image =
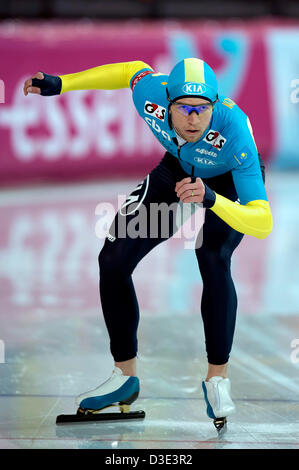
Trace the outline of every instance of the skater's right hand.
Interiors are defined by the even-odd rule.
[[[30,93],[40,94],[41,93],[41,89],[32,85],[32,79],[35,78],[40,79],[38,80],[44,79],[44,74],[41,72],[39,72],[31,78],[26,80],[24,84],[24,95],[27,96],[29,92]]]
[[[31,78],[26,80],[24,84],[24,95],[27,97],[28,93],[35,94],[40,94],[44,96],[51,96],[60,94],[62,85],[61,77],[57,76],[51,75],[41,72],[39,72]]]

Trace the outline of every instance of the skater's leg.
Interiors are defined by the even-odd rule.
[[[203,281],[202,312],[206,341],[206,347],[209,367],[206,380],[202,384],[207,407],[207,413],[209,417],[214,419],[214,423],[218,431],[225,429],[226,423],[226,417],[235,411],[235,406],[231,399],[230,392],[230,381],[227,377],[228,362],[233,340],[237,307],[237,297],[231,273],[231,258],[234,251],[243,238],[243,234],[232,229],[211,211],[207,210],[202,234],[203,244],[196,252],[197,258]],[[213,189],[233,201],[238,200],[231,175],[229,173],[205,182]]]
[[[207,208],[205,218],[205,222],[202,228],[202,246],[196,250],[196,254],[203,281],[203,288],[201,309],[206,339],[206,346],[209,368],[208,366],[207,380],[214,376],[227,377],[227,371],[229,356],[233,341],[237,307],[237,295],[231,273],[231,258],[234,251],[243,239],[244,235],[233,229],[214,213]],[[230,200],[234,201],[238,198],[231,173],[229,172],[214,178],[204,180],[209,187]],[[260,163],[263,179],[265,181],[264,163],[260,157]]]
[[[175,213],[171,210],[163,216],[163,220],[169,228],[168,234],[164,232],[165,224],[162,228],[162,217],[158,222],[151,217],[151,205],[163,203],[170,206],[178,202],[175,190],[176,181],[185,175],[177,175],[178,169],[171,166],[175,160],[171,155],[169,160],[164,158],[160,164],[153,170],[140,187],[131,194],[128,201],[134,197],[134,206],[124,203],[125,211],[120,209],[109,231],[114,238],[106,240],[99,257],[100,275],[100,291],[103,313],[110,339],[110,349],[116,365],[129,375],[136,374],[137,334],[139,319],[139,307],[132,279],[132,273],[139,262],[157,245],[172,236],[175,229],[174,225]],[[132,237],[129,230],[134,220],[145,209],[145,221],[146,229],[141,237]],[[153,237],[151,230],[153,223],[157,225],[157,230]],[[120,233],[125,223],[125,230]],[[139,231],[142,229],[139,221]]]
[[[197,259],[203,282],[203,288],[201,310],[204,326],[207,356],[209,365],[206,380],[202,382],[202,386],[207,407],[207,415],[214,420],[214,424],[218,431],[226,429],[226,417],[235,412],[235,406],[230,397],[230,382],[227,376],[228,362],[233,340],[237,306],[237,297],[231,274],[231,255],[242,239],[244,235],[234,230],[212,212],[206,209],[205,222],[202,228],[202,246],[196,250]],[[229,175],[218,178],[218,188],[221,182],[222,189],[219,193],[233,200],[237,199],[232,181]]]
[[[208,376],[227,374],[227,364],[232,346],[235,324],[237,305],[237,297],[231,273],[231,257],[234,250],[242,240],[243,235],[230,227],[212,212],[207,210],[206,215],[205,222],[203,226],[203,243],[201,247],[196,250],[197,259],[203,282],[203,288],[201,310],[204,326],[206,342],[206,347],[209,366]]]
[[[109,230],[109,236],[106,240],[99,256],[100,276],[100,290],[103,314],[110,339],[110,349],[115,362],[115,368],[109,380],[95,389],[80,396],[77,401],[80,410],[86,411],[97,412],[108,406],[115,404],[128,406],[137,398],[139,391],[139,381],[136,374],[137,334],[139,316],[139,309],[136,295],[132,279],[132,274],[139,261],[157,245],[170,237],[176,229],[176,224],[172,223],[177,218],[174,210],[163,212],[163,219],[160,215],[154,222],[157,229],[154,237],[151,236],[152,220],[150,208],[151,203],[164,203],[170,205],[178,201],[175,191],[176,174],[163,163],[164,158],[159,166],[136,188],[122,207]],[[129,228],[136,217],[145,210],[145,219],[138,217],[139,230],[144,236],[131,236]],[[168,233],[165,233],[162,218],[164,223],[168,219]],[[143,231],[141,225],[144,220],[147,230]],[[125,223],[126,230],[119,232]],[[134,200],[133,204],[128,201]]]
[[[100,276],[100,290],[103,313],[110,340],[110,348],[115,364],[113,373],[109,380],[98,387],[78,397],[77,402],[81,411],[97,412],[116,403],[122,408],[125,404],[126,414],[129,410],[129,405],[137,399],[140,389],[139,379],[136,375],[137,333],[139,318],[139,308],[132,278],[133,271],[138,262],[155,246],[159,240],[139,239],[141,238],[132,239],[128,238],[117,238],[112,242],[107,239],[99,256]]]

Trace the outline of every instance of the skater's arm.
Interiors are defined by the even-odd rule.
[[[210,209],[223,220],[234,229],[245,234],[254,236],[260,239],[264,239],[271,233],[273,224],[270,206],[268,201],[264,200],[257,200],[251,201],[244,205],[239,204],[228,199],[216,193],[215,194],[215,203]]]
[[[254,236],[260,239],[264,239],[271,233],[273,224],[271,210],[268,201],[263,199],[258,199],[252,200],[244,204],[240,204],[229,199],[217,193],[210,188],[198,177],[193,184],[190,177],[184,179],[176,185],[176,191],[178,196],[182,202],[187,203],[193,202],[198,203],[202,203],[204,207],[210,209],[232,228],[241,233]]]
[[[103,65],[78,72],[71,74],[55,76],[39,72],[33,77],[25,81],[24,86],[24,94],[32,93],[50,96],[65,93],[63,92],[78,90],[103,89],[109,90],[125,88],[129,88],[131,79],[137,72],[145,70],[152,70],[152,68],[143,61],[129,61],[131,62],[116,63]]]
[[[255,146],[251,145],[252,154],[250,155],[249,147],[247,147],[248,156],[244,161],[240,160],[237,166],[231,170],[234,184],[239,200],[235,202],[216,193],[215,194],[215,203],[210,209],[233,228],[242,233],[254,236],[260,239],[264,239],[271,233],[273,224],[271,209],[268,200],[264,183],[258,154]]]
[[[61,93],[74,90],[101,89],[105,89],[110,90],[114,89],[129,88],[131,78],[139,71],[151,69],[147,64],[141,61],[131,61],[133,62],[114,63],[100,66],[83,71],[72,74],[60,76],[62,83]]]

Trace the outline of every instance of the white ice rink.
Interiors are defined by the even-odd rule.
[[[97,257],[104,241],[96,236],[96,225],[100,217],[95,212],[97,205],[104,202],[116,205],[118,194],[127,195],[139,181],[98,182],[2,190],[0,194],[1,231],[0,236],[0,411],[0,448],[39,449],[299,449],[299,443],[299,202],[299,175],[275,173],[267,176],[267,188],[275,225],[272,233],[265,241],[246,236],[232,258],[232,270],[239,299],[235,338],[230,360],[229,375],[237,411],[228,421],[228,431],[220,440],[212,422],[207,416],[201,384],[207,369],[200,305],[202,284],[193,250],[184,248],[184,240],[172,239],[162,244],[140,263],[133,275],[140,307],[138,375],[141,383],[141,395],[131,408],[145,410],[146,418],[141,421],[105,422],[57,426],[55,421],[58,414],[75,412],[74,396],[98,386],[110,376],[113,364],[99,299]]]

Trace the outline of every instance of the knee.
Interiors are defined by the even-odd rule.
[[[200,270],[211,270],[220,269],[229,270],[231,261],[231,250],[224,247],[219,248],[215,248],[207,247],[202,246],[202,247],[196,250],[196,254]]]
[[[131,274],[130,263],[127,259],[125,250],[112,244],[106,241],[98,257],[99,270],[101,275],[112,275],[114,278],[123,275]]]
[[[105,246],[104,246],[100,252],[98,258],[98,263],[100,271],[106,271],[113,266],[114,260],[114,258],[110,250],[106,249]]]

